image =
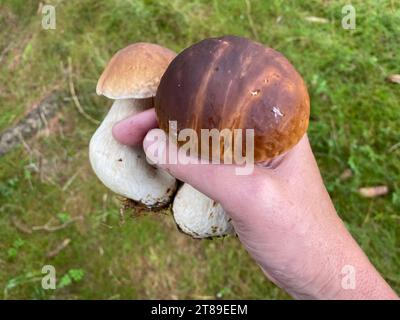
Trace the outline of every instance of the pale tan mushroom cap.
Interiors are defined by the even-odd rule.
[[[174,59],[176,53],[164,47],[155,44],[139,42],[128,46],[118,51],[109,62],[99,79],[97,84],[96,91],[98,95],[103,95],[111,99],[148,98],[155,95],[161,78],[169,64]]]

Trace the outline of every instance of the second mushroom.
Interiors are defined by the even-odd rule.
[[[116,122],[152,107],[153,107],[153,99],[161,77],[171,60],[175,57],[175,53],[170,50],[154,44],[146,43],[135,43],[117,52],[107,65],[97,84],[97,94],[102,95],[114,100],[112,107],[103,121],[92,137],[89,146],[89,155],[91,164],[94,171],[103,184],[116,193],[150,208],[161,207],[169,204],[176,190],[177,184],[176,179],[167,173],[152,166],[146,161],[146,155],[141,147],[132,147],[120,144],[112,137],[112,128]]]

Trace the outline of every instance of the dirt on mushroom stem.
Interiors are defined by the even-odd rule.
[[[129,210],[131,211],[134,218],[142,216],[148,213],[166,214],[167,210],[170,206],[170,204],[164,204],[161,206],[157,206],[149,207],[141,203],[141,202],[130,199],[129,198],[119,197],[120,203],[120,208],[123,212],[124,213],[128,211]]]
[[[151,206],[147,206],[140,202],[141,201],[136,201],[122,196],[118,196],[118,200],[120,201],[120,215],[122,220],[124,221],[125,213],[128,212],[132,218],[138,218],[143,216],[147,214],[171,215],[171,209],[172,203],[163,203],[159,200],[158,203],[162,203],[161,205]],[[171,193],[171,198],[174,199],[177,192],[182,183],[181,181],[177,181],[178,187],[174,190],[167,189],[167,193]]]

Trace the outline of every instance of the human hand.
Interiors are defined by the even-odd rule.
[[[156,164],[177,178],[187,183],[221,204],[230,217],[240,240],[268,277],[272,281],[296,298],[344,299],[348,298],[371,299],[398,298],[378,273],[344,226],[335,209],[323,183],[307,137],[305,135],[299,143],[281,158],[273,161],[270,168],[256,166],[252,175],[235,175],[235,165],[195,164]],[[157,127],[155,111],[151,109],[118,123],[113,129],[113,135],[119,142],[129,145],[138,145],[144,138],[143,145],[149,161],[156,162],[155,155],[149,151],[155,149],[148,131]],[[354,272],[354,288],[343,285],[343,278],[351,275],[346,272]]]

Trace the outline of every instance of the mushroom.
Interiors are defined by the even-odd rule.
[[[254,160],[256,165],[265,165],[278,156],[282,155],[296,144],[306,132],[309,120],[310,104],[307,88],[301,76],[285,57],[280,53],[259,43],[233,35],[203,40],[184,50],[170,64],[161,79],[155,99],[155,107],[160,128],[169,133],[169,121],[176,121],[175,135],[185,128],[195,129],[198,137],[201,137],[201,129],[254,129]],[[229,219],[220,206],[188,185],[184,185],[178,192],[173,203],[173,212],[176,222],[183,231],[197,238],[222,235],[233,232]],[[212,158],[201,149],[196,153],[203,158]],[[219,150],[225,150],[221,140]],[[224,151],[219,155],[223,159]],[[205,142],[201,142],[196,145],[200,146]]]
[[[170,50],[154,44],[146,43],[135,43],[117,52],[112,58],[103,72],[98,82],[96,90],[98,95],[102,95],[115,100],[107,115],[90,140],[89,151],[90,162],[94,171],[103,184],[116,193],[150,208],[161,207],[170,203],[177,186],[176,179],[167,173],[152,166],[146,161],[146,157],[142,147],[131,147],[120,144],[112,137],[112,127],[118,121],[152,107],[153,99],[161,77],[169,64],[176,54]]]
[[[195,238],[203,238],[227,235],[233,233],[234,230],[229,217],[224,211],[221,205],[203,194],[185,182],[179,190],[175,197],[172,208],[175,221],[181,230]]]

